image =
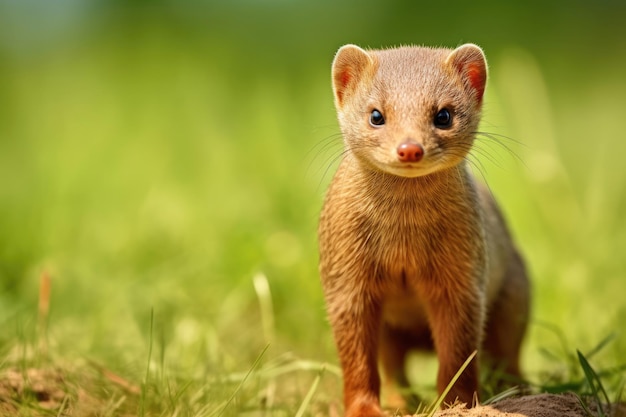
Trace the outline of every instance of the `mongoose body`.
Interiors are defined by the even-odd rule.
[[[515,247],[491,193],[473,179],[465,159],[471,149],[478,127],[487,75],[486,61],[480,47],[469,44],[454,49],[415,47],[367,51],[350,44],[339,49],[332,66],[333,91],[346,151],[326,196],[319,227],[320,271],[328,312],[343,372],[345,413],[347,417],[381,417],[380,396],[381,379],[377,369],[380,362],[385,386],[405,385],[404,362],[407,352],[415,348],[435,349],[439,362],[437,386],[441,393],[466,359],[476,350],[510,374],[519,376],[519,353],[528,318],[529,285],[522,259]],[[479,360],[472,361],[445,399],[447,403],[459,400],[470,405],[478,391]]]

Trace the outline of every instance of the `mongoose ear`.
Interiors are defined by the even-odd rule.
[[[465,44],[460,46],[450,53],[446,60],[447,64],[452,66],[454,70],[459,73],[467,86],[472,88],[476,93],[476,98],[481,104],[485,89],[487,77],[487,65],[485,56],[481,48],[473,44]]]
[[[373,68],[374,62],[373,58],[366,51],[355,45],[348,44],[340,48],[336,54],[332,64],[332,74],[333,90],[337,106],[342,107],[347,96],[354,91],[361,80],[364,74],[368,72],[368,69]]]

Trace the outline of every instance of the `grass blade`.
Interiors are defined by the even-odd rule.
[[[140,416],[145,416],[145,406],[147,386],[150,372],[150,366],[153,344],[153,338],[154,316],[154,310],[153,307],[151,310],[150,321],[149,348],[145,379],[142,384],[140,406]]]
[[[482,405],[487,405],[498,402],[516,395],[520,394],[521,392],[520,388],[516,386],[514,386],[499,393],[493,396],[485,401],[481,402]]]
[[[576,395],[577,398],[586,415],[589,417],[595,417],[594,415],[585,403],[582,398],[578,395]],[[598,417],[599,417],[603,416],[602,411],[600,411]]]
[[[445,389],[436,401],[427,417],[433,417],[436,411],[439,409],[445,398],[462,373],[467,367],[477,354],[477,351],[474,351],[467,359],[454,376]]]
[[[614,339],[616,338],[616,333],[611,333],[601,341],[598,345],[585,355],[585,359],[589,359],[601,350],[610,342]]]
[[[312,398],[314,394],[325,371],[325,366],[323,366],[314,380],[309,390],[306,395],[295,416],[296,417],[302,417]]]
[[[597,374],[591,366],[588,361],[585,357],[581,352],[577,350],[578,358],[586,378],[589,384],[592,391],[593,396],[597,403],[598,409],[598,417],[604,417],[605,415],[602,408],[602,402],[600,398],[600,392],[603,396],[607,405],[610,404],[607,394]]]
[[[240,382],[235,390],[226,402],[224,406],[221,408],[217,414],[218,417],[221,416],[228,407],[242,387],[259,363],[269,347],[269,343],[265,347],[257,357],[245,376]],[[211,414],[211,416],[215,414],[215,412]]]

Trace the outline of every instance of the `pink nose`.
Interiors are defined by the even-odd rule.
[[[424,149],[420,144],[408,141],[399,145],[397,149],[398,160],[402,162],[419,162],[422,158],[424,154]]]

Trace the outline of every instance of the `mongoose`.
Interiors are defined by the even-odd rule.
[[[404,361],[408,351],[417,348],[435,349],[438,359],[437,389],[441,393],[464,362],[476,349],[510,375],[519,376],[519,353],[529,314],[529,284],[523,261],[512,241],[502,216],[490,192],[472,178],[466,159],[477,134],[487,76],[487,63],[481,48],[467,43],[455,49],[414,47],[367,51],[351,44],[339,48],[332,65],[332,83],[336,108],[345,146],[345,154],[327,192],[319,224],[320,272],[328,313],[343,373],[345,416],[350,417],[381,417],[379,361],[385,386],[406,384]],[[479,363],[475,358],[445,398],[447,404],[458,400],[471,406],[479,388]]]

